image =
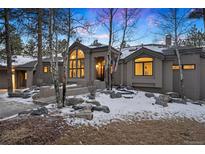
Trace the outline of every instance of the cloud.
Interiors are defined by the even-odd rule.
[[[109,35],[107,34],[97,34],[92,36],[95,38],[98,39],[108,39],[109,37]]]

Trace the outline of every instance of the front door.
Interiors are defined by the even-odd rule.
[[[96,79],[102,81],[104,81],[104,77],[105,67],[105,62],[104,57],[98,57],[100,58],[96,58],[96,67],[95,65],[96,69]]]
[[[26,71],[17,71],[17,87],[15,88],[19,89],[27,87],[26,86],[26,82],[27,76]]]

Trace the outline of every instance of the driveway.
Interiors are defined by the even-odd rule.
[[[0,96],[0,119],[14,115],[18,113],[26,110],[31,109],[38,107],[38,106],[34,104],[31,102],[27,103],[28,100],[27,99],[23,99],[21,100],[18,98],[11,98],[11,99],[9,98],[1,97],[1,93]]]

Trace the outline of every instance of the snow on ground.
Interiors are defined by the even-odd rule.
[[[8,94],[6,93],[0,93],[0,101],[9,102],[13,102],[25,104],[33,104],[33,102],[32,97],[26,99],[18,97],[8,97]]]
[[[155,103],[155,99],[153,98],[149,98],[145,96],[145,92],[139,91],[132,95],[134,97],[130,99],[122,98],[111,99],[110,96],[102,93],[97,93],[96,100],[100,102],[102,106],[103,105],[108,106],[110,110],[110,113],[107,113],[96,111],[93,112],[93,120],[88,120],[77,118],[71,118],[67,116],[72,113],[72,108],[66,107],[60,110],[62,111],[61,115],[65,117],[68,123],[68,124],[75,125],[87,124],[95,126],[97,125],[101,125],[109,123],[113,121],[124,120],[128,120],[133,118],[137,118],[138,120],[153,119],[179,118],[186,118],[193,119],[199,122],[205,122],[205,105],[201,106],[189,103],[185,104],[170,103],[169,102],[168,107],[163,107],[159,105],[153,104]],[[86,95],[82,96],[78,96],[76,97],[81,97],[85,99],[87,99]],[[158,95],[160,94],[155,94]]]

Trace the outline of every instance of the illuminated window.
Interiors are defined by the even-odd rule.
[[[143,57],[145,58],[139,58],[135,59],[135,67],[134,72],[136,76],[152,76],[153,74],[153,58]]]
[[[70,55],[69,64],[69,77],[72,78],[84,78],[84,62],[85,56],[83,51],[78,49],[73,51],[72,51]]]
[[[25,72],[25,80],[27,80],[27,72]]]
[[[49,67],[48,66],[44,66],[43,71],[44,73],[48,73],[49,69]]]
[[[193,64],[185,64],[187,65],[183,65],[183,69],[186,70],[194,70],[195,69],[195,65]]]
[[[173,65],[172,68],[174,70],[179,70],[180,66],[179,68],[179,65]]]
[[[185,64],[183,65],[182,66],[183,70],[194,70],[195,69],[195,65],[193,64]],[[179,65],[173,65],[172,68],[174,70],[179,70],[180,69]]]

